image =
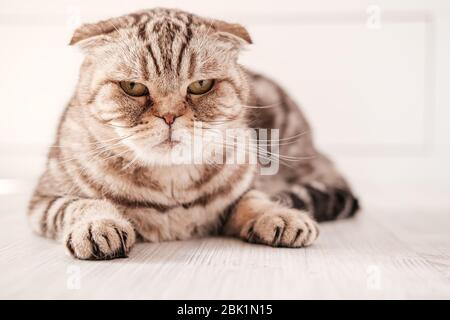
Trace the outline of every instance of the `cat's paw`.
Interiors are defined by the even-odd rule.
[[[292,188],[291,191],[282,192],[274,196],[272,200],[277,202],[285,206],[307,211],[311,213],[318,222],[328,221],[350,217],[354,216],[359,209],[359,202],[351,190],[348,189],[329,186],[319,182],[313,182],[313,183],[302,185],[297,185]]]
[[[338,219],[351,217],[355,215],[359,208],[359,203],[357,198],[348,190],[323,185],[319,183],[304,186],[309,196],[309,210],[314,216],[316,220],[320,222],[325,221],[329,221]]]
[[[86,260],[104,260],[127,257],[130,250],[135,241],[136,236],[132,226],[127,220],[108,218],[101,218],[90,221],[77,223],[71,229],[64,237],[64,244],[70,254],[76,258]]]
[[[284,208],[272,208],[267,212],[248,222],[244,227],[241,233],[241,237],[252,243],[258,243],[278,247],[302,247],[311,245],[317,238],[319,234],[317,223],[304,212],[299,210]]]

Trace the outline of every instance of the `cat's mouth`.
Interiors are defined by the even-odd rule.
[[[167,139],[157,145],[157,146],[166,147],[167,147],[171,148],[180,143],[180,141],[174,140],[170,138],[167,138]]]

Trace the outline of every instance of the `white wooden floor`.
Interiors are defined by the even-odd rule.
[[[128,259],[100,262],[75,260],[65,255],[61,245],[31,234],[25,219],[26,195],[0,196],[0,298],[30,298],[45,299],[54,298],[71,299],[75,298],[158,299],[267,299],[354,298],[358,299],[375,298],[450,298],[450,212],[421,210],[389,212],[368,208],[356,219],[322,225],[321,236],[315,245],[306,249],[277,249],[263,246],[246,244],[238,240],[223,238],[212,238],[183,242],[137,245]]]

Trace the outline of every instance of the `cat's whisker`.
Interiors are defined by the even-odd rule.
[[[64,145],[53,145],[49,147],[52,148],[68,148],[78,146],[86,146],[97,145],[102,144],[103,145],[107,143],[113,142],[117,142],[126,138],[133,136],[133,134],[132,134],[125,137],[118,137],[106,140],[100,140],[95,142],[85,143],[80,143]]]
[[[112,144],[107,144],[96,148],[84,154],[88,156],[95,155],[96,155],[100,154],[104,152],[111,152],[113,147],[114,147],[121,144],[123,141],[124,140],[134,135],[128,135],[130,136],[123,137],[114,143]],[[72,161],[77,160],[78,160],[78,157],[72,157],[74,158],[66,159],[61,159],[63,160],[59,162],[62,164]]]
[[[318,156],[315,155],[307,156],[298,157],[300,156],[290,156],[272,152],[266,149],[254,144],[250,146],[244,142],[244,144],[235,142],[236,143],[222,142],[218,143],[213,141],[208,143],[218,147],[233,148],[235,149],[236,147],[241,148],[241,150],[254,153],[261,157],[265,156],[266,154],[272,157],[266,159],[271,159],[275,158],[280,159],[285,161],[289,161],[293,162],[302,161],[313,159]]]
[[[258,145],[249,146],[246,144],[233,143],[235,144],[223,144],[230,147],[251,148],[253,149],[245,149],[243,150],[250,151],[254,151],[256,150],[275,157],[283,159],[289,161],[297,161],[308,160],[316,157],[315,155],[309,156],[298,157],[294,156],[289,156],[278,153],[271,152],[264,148],[257,146]],[[258,152],[258,154],[262,154],[260,153]]]
[[[272,139],[246,138],[246,140],[250,140],[252,142],[265,143],[269,142],[273,144],[282,145],[286,145],[291,143],[280,144],[279,142],[292,141],[292,143],[295,143],[298,139],[299,138],[305,135],[310,134],[310,131],[304,131],[299,133],[292,136],[287,137],[278,139]],[[218,130],[221,134],[224,133],[226,138],[236,138],[235,136],[227,135],[226,136],[227,130],[231,130],[234,128],[222,128],[224,129],[215,128],[199,127],[199,129],[201,128],[207,130],[212,130],[216,131]],[[244,129],[247,130],[249,129]],[[259,129],[254,129],[257,130]]]
[[[289,141],[289,140],[285,142],[280,140],[272,139],[274,140],[266,140],[252,139],[247,139],[245,140],[249,142],[247,143],[258,144],[261,146],[284,146],[291,145],[297,143],[298,140],[293,140]],[[199,135],[197,137],[201,138],[203,136]],[[279,142],[281,141],[282,143]]]
[[[271,145],[276,145],[280,146],[292,144],[297,142],[299,138],[310,132],[304,132],[296,135],[285,138],[279,139],[261,139],[255,138],[257,139],[249,138],[245,139],[248,140],[253,143],[263,144],[264,145],[270,144]],[[225,136],[228,138],[232,139],[236,139],[238,137],[232,136]]]
[[[254,155],[259,159],[265,160],[266,162],[270,163],[275,161],[280,163],[281,164],[291,168],[294,168],[290,163],[285,160],[281,158],[276,156],[275,157],[271,156],[267,156],[263,154],[261,154],[257,152],[253,152]],[[234,145],[229,147],[233,147],[234,149]]]

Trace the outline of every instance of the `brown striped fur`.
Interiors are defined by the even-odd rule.
[[[33,231],[47,237],[62,240],[69,254],[81,259],[108,259],[126,256],[138,236],[147,241],[179,240],[218,232],[269,245],[297,247],[310,245],[318,235],[318,228],[312,217],[324,220],[348,216],[355,212],[357,204],[344,180],[328,159],[316,152],[309,134],[308,124],[298,108],[276,84],[243,68],[236,62],[240,49],[252,42],[248,32],[240,25],[200,17],[183,11],[159,8],[135,13],[79,27],[75,32],[70,44],[80,46],[85,53],[77,88],[60,121],[55,142],[49,153],[47,165],[29,205],[29,218]],[[174,164],[170,156],[173,150],[185,152],[194,136],[195,123],[201,123],[207,130],[251,127],[280,128],[282,139],[298,136],[293,142],[282,146],[282,153],[293,157],[314,156],[289,166],[282,166],[280,173],[267,179],[257,174],[257,166],[248,164],[219,164],[210,162]],[[202,96],[186,95],[189,83],[202,79],[215,79],[214,89]],[[129,97],[119,86],[119,81],[135,81],[146,85],[150,94],[140,97]],[[169,126],[163,119],[168,113],[176,120]],[[164,143],[168,137],[179,142],[175,145]],[[264,107],[276,103],[274,109]]]

